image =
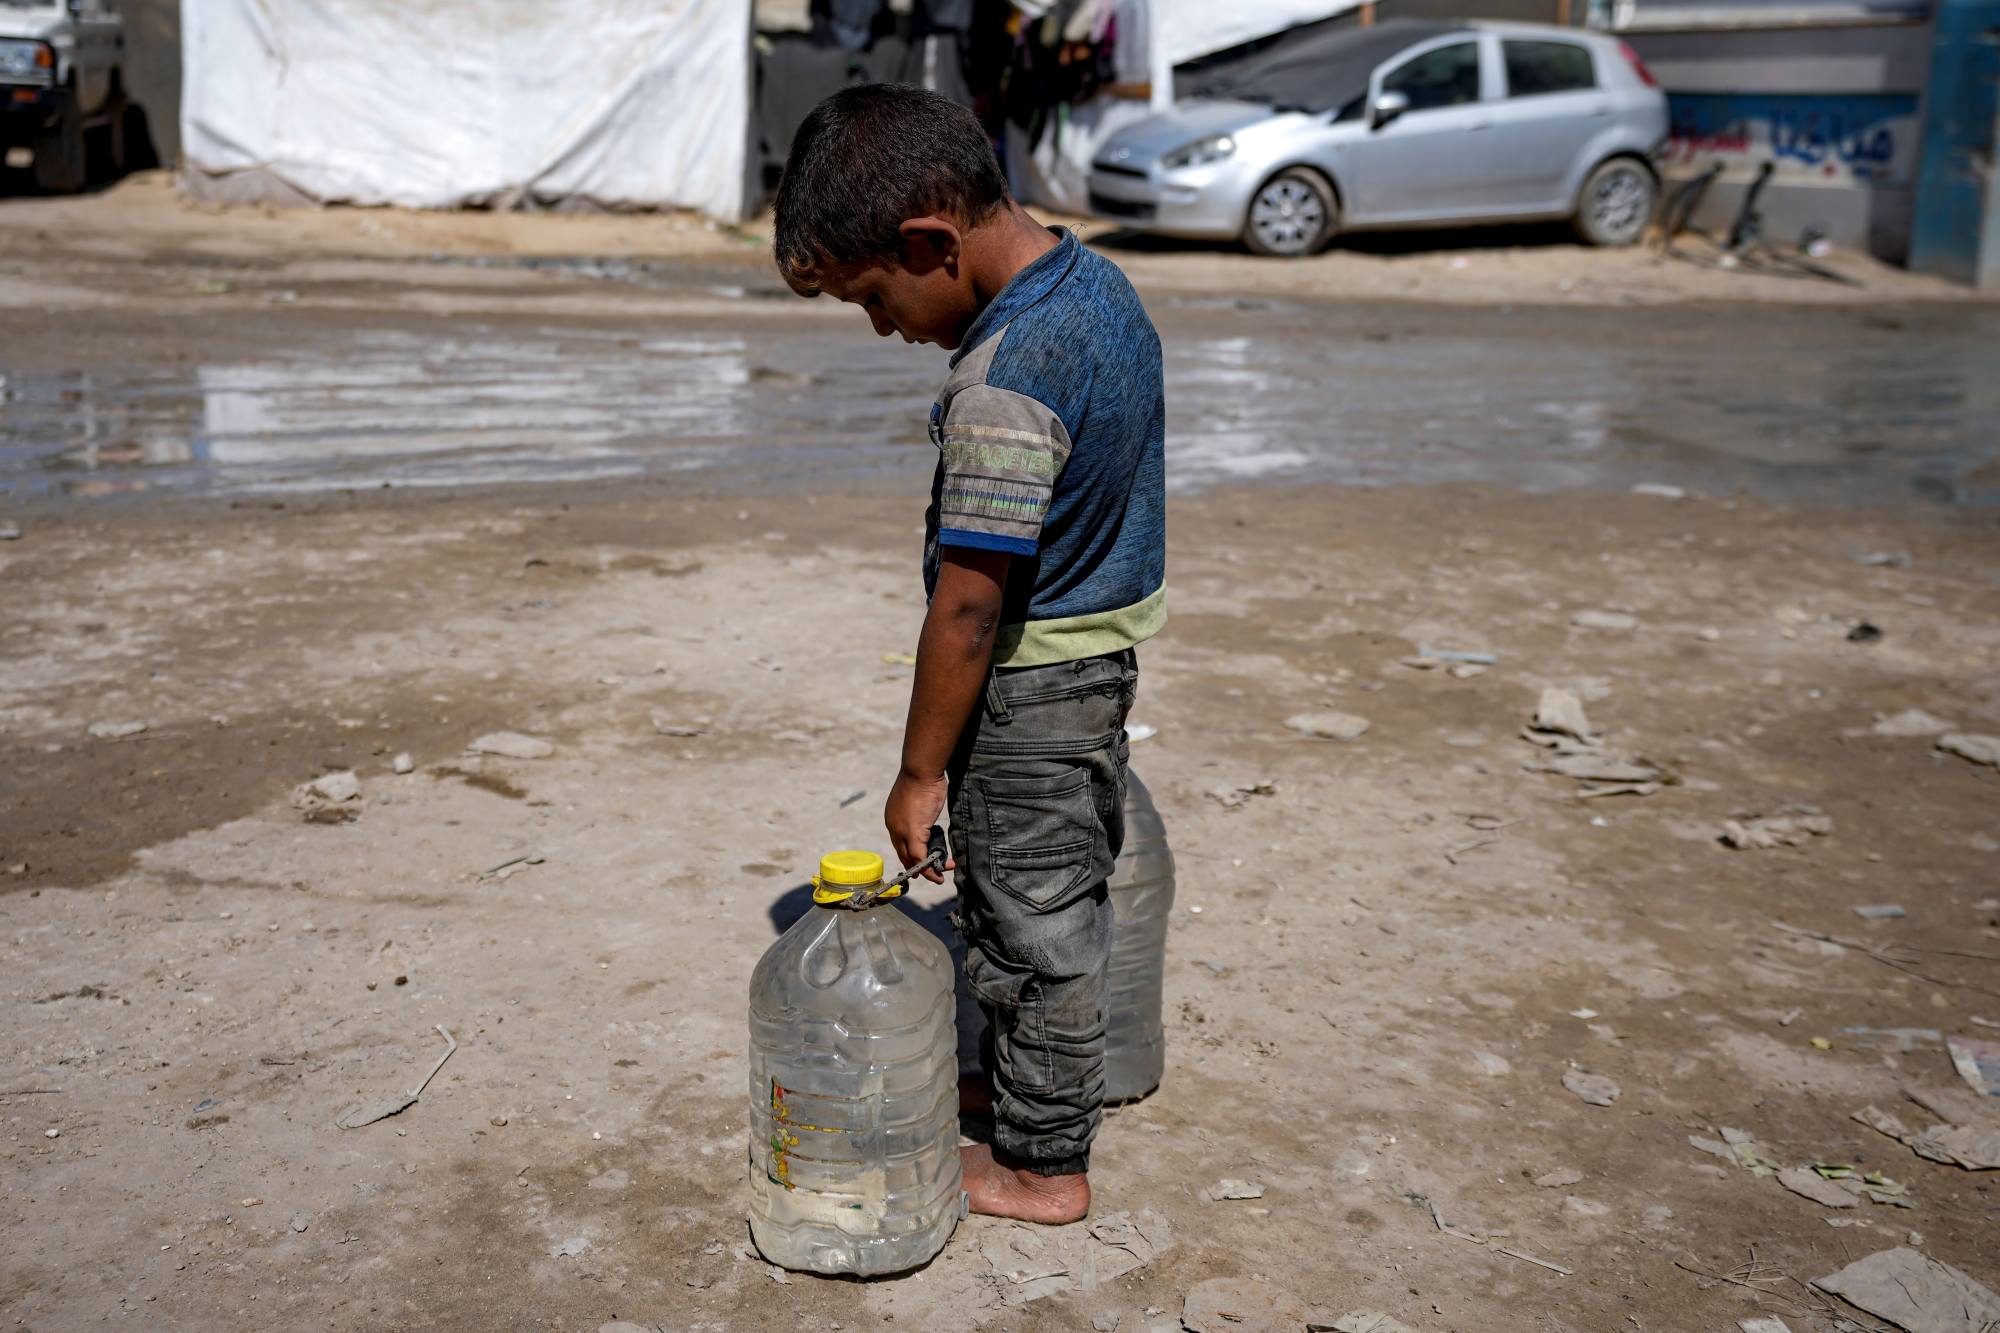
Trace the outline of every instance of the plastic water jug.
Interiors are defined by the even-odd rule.
[[[1129,767],[1126,775],[1125,840],[1108,885],[1114,909],[1113,943],[1109,969],[1105,1085],[1105,1100],[1117,1103],[1145,1097],[1158,1086],[1164,1069],[1165,1037],[1162,1010],[1164,952],[1176,887],[1174,862],[1163,822],[1144,783]],[[983,1011],[961,987],[958,1010],[960,1069],[969,1076],[979,1072],[978,1049],[986,1027]],[[963,945],[954,940],[955,953]]]
[[[753,972],[750,996],[750,1227],[758,1249],[773,1263],[796,1270],[873,1276],[922,1265],[939,1252],[963,1214],[958,1128],[952,960],[946,948],[880,893],[884,862],[871,852],[835,852],[821,859],[812,909],[769,948]]]
[[[1164,1067],[1166,1041],[1162,1013],[1162,995],[1166,940],[1176,888],[1174,859],[1166,837],[1165,826],[1144,783],[1128,767],[1124,813],[1124,843],[1108,885],[1114,911],[1114,930],[1109,972],[1105,1096],[1108,1101],[1126,1101],[1146,1096],[1159,1085]]]

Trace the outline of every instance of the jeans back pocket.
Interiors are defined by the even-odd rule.
[[[1074,898],[1091,881],[1099,824],[1088,770],[1067,768],[1046,778],[975,777],[974,781],[994,886],[1037,911],[1055,910]]]

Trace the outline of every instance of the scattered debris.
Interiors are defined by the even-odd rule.
[[[1172,1247],[1171,1229],[1166,1220],[1151,1210],[1115,1213],[1083,1227],[1041,1230],[1018,1226],[985,1234],[979,1251],[1007,1285],[1001,1288],[1005,1304],[1018,1305],[1071,1290],[1091,1291],[1116,1278],[1144,1266]]]
[[[1491,667],[1497,664],[1498,659],[1495,654],[1483,651],[1448,649],[1420,646],[1417,660],[1430,664],[1453,664]]]
[[[1904,1246],[1873,1254],[1825,1277],[1814,1279],[1809,1286],[1838,1296],[1855,1307],[1890,1322],[1910,1333],[1984,1333],[2000,1320],[2000,1297],[1960,1270]]]
[[[1831,835],[1833,828],[1833,820],[1815,806],[1799,804],[1782,807],[1771,815],[1745,813],[1726,821],[1721,836],[1725,845],[1740,850],[1760,850],[1801,845],[1814,837]]]
[[[311,1221],[310,1217],[304,1213],[296,1213],[290,1219],[288,1224],[291,1231],[295,1233],[303,1233],[309,1229]]]
[[[1906,1145],[1921,1158],[1972,1170],[2000,1169],[2000,1125],[1977,1126],[1947,1123],[1913,1131],[1894,1115],[1870,1105],[1852,1114],[1852,1119]]]
[[[1114,1311],[1106,1311],[1093,1317],[1091,1326],[1095,1333],[1114,1333],[1121,1321],[1121,1313]]]
[[[550,742],[516,732],[505,731],[482,735],[466,746],[470,752],[523,760],[541,759],[552,755],[555,748]]]
[[[339,1116],[335,1122],[343,1129],[358,1128],[397,1114],[416,1103],[424,1090],[456,1049],[458,1044],[448,1031],[440,1023],[435,1028],[443,1037],[448,1046],[437,1061],[418,1083],[405,1094],[397,1094],[372,1104],[354,1106]]]
[[[401,752],[394,756],[391,766],[392,772],[398,775],[406,775],[412,773],[415,768],[415,762],[412,755],[407,752]]]
[[[1899,568],[1908,567],[1913,561],[1909,553],[1901,551],[1866,552],[1858,558],[1861,564],[1868,567],[1878,567]]]
[[[358,799],[361,794],[361,786],[357,775],[350,770],[338,770],[323,775],[305,784],[295,793],[294,804],[301,805],[317,801],[328,803],[340,803]]]
[[[530,852],[516,856],[480,872],[480,879],[496,879],[505,880],[532,867],[545,864],[545,856]]]
[[[149,723],[141,721],[124,721],[120,722],[101,722],[90,724],[86,732],[91,738],[117,740],[144,733],[149,729]]]
[[[1279,790],[1276,780],[1264,779],[1237,786],[1222,785],[1209,789],[1207,794],[1226,808],[1233,809],[1246,804],[1252,797],[1274,795]]]
[[[1939,735],[1952,730],[1952,723],[1919,709],[1910,709],[1891,715],[1880,715],[1868,730],[1874,735],[1894,737],[1918,737]]]
[[[1415,1329],[1385,1313],[1372,1310],[1359,1310],[1344,1315],[1324,1323],[1317,1317],[1309,1315],[1305,1326],[1308,1333],[1418,1333]]]
[[[1560,1188],[1579,1183],[1584,1179],[1584,1173],[1574,1168],[1562,1168],[1534,1178],[1533,1184],[1542,1188]]]
[[[1608,1107],[1617,1101],[1621,1094],[1621,1089],[1615,1082],[1607,1077],[1578,1070],[1569,1070],[1562,1077],[1563,1086],[1587,1104]]]
[[[1804,1009],[1797,1007],[1793,1007],[1778,1017],[1777,1022],[1782,1027],[1788,1027],[1804,1014]]]
[[[1627,631],[1637,628],[1637,618],[1627,613],[1584,608],[1572,614],[1569,622],[1572,626],[1589,629],[1611,631]]]
[[[1967,1084],[1983,1096],[2000,1096],[2000,1042],[1952,1036],[1945,1041],[1954,1066]]]
[[[703,735],[705,730],[703,727],[678,723],[660,714],[654,714],[650,721],[656,734],[672,737],[689,738]]]
[[[1936,743],[1938,748],[1966,759],[1976,764],[1991,766],[2000,766],[2000,736],[1970,733],[1953,733],[1942,736]]]
[[[1673,500],[1685,499],[1687,493],[1683,487],[1662,483],[1642,482],[1631,487],[1631,494]]]
[[[1885,632],[1873,623],[1864,620],[1851,627],[1845,637],[1848,642],[1859,643],[1875,643],[1885,637]]]
[[[556,1258],[572,1258],[582,1255],[589,1247],[589,1242],[584,1237],[574,1236],[567,1239],[552,1251],[552,1256]]]
[[[913,667],[918,663],[915,655],[907,653],[883,653],[880,658],[884,664]]]
[[[1204,1197],[1212,1201],[1258,1199],[1265,1196],[1265,1187],[1260,1183],[1234,1179],[1223,1179],[1204,1190]]]
[[[1841,1028],[1841,1035],[1853,1038],[1852,1044],[1864,1049],[1887,1049],[1902,1053],[1942,1047],[1943,1035],[1938,1029],[1920,1028],[1897,1028],[1881,1029],[1865,1027]]]
[[[1741,1333],[1792,1333],[1782,1319],[1772,1316],[1761,1316],[1740,1319],[1736,1322]]]
[[[1670,778],[1663,769],[1649,761],[1606,748],[1602,737],[1591,728],[1580,699],[1574,693],[1556,688],[1543,689],[1532,721],[1522,732],[1523,739],[1554,752],[1547,760],[1525,766],[1527,770],[1556,773],[1585,783],[1579,794],[1584,798],[1626,794],[1652,795]]]
[[[1779,1184],[1794,1193],[1827,1207],[1848,1208],[1858,1206],[1859,1200],[1856,1194],[1809,1168],[1792,1168],[1778,1172],[1776,1178]]]
[[[839,808],[845,809],[865,798],[867,794],[866,789],[859,789],[844,797],[839,803]]]
[[[1265,1282],[1248,1279],[1223,1278],[1200,1282],[1187,1293],[1181,1316],[1183,1327],[1193,1333],[1295,1333],[1305,1325],[1310,1312],[1300,1299]]]
[[[1903,906],[1891,904],[1880,904],[1878,905],[1857,905],[1852,908],[1855,914],[1867,920],[1882,920],[1901,919],[1907,915]]]
[[[1371,721],[1357,715],[1340,712],[1328,712],[1313,714],[1299,714],[1286,719],[1285,726],[1307,737],[1339,741],[1350,741],[1358,738],[1370,729]]]

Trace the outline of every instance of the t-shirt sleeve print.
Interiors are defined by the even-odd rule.
[[[943,471],[939,517],[939,544],[1031,555],[1038,553],[1041,531],[1055,484],[1072,449],[1068,433],[1057,414],[1033,397],[980,383],[961,388],[946,404],[937,432]]]

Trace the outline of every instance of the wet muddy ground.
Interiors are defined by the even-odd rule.
[[[1032,1299],[1005,1275],[1009,1230],[974,1218],[922,1274],[870,1284],[775,1276],[743,1257],[744,995],[750,969],[820,850],[881,843],[875,812],[892,772],[921,601],[914,573],[932,361],[866,337],[852,312],[762,300],[749,265],[665,263],[636,280],[509,264],[236,255],[222,266],[180,252],[0,270],[6,387],[0,602],[0,1322],[26,1329],[764,1328],[1173,1329],[1198,1283],[1258,1279],[1329,1316],[1379,1309],[1426,1333],[1712,1333],[1761,1312],[1813,1333],[1876,1326],[1801,1283],[1902,1244],[2000,1284],[1993,1176],[1925,1160],[1849,1118],[1869,1104],[1930,1124],[1905,1087],[1978,1120],[1942,1044],[2000,1024],[2000,774],[1876,722],[1918,708],[1965,732],[2000,732],[2000,549],[1985,306],[1433,308],[1144,288],[1166,335],[1174,395],[1169,630],[1145,651],[1135,759],[1167,817],[1181,878],[1167,977],[1169,1076],[1155,1097],[1110,1116],[1096,1154],[1099,1212],[1155,1210],[1175,1246],[1113,1282]],[[1572,690],[1610,741],[1664,771],[1653,794],[1586,798],[1519,735],[1545,686]],[[1909,1201],[1830,1209],[1688,1142],[1747,1132],[1761,1161],[1881,1170]],[[1725,821],[1807,802],[1832,821],[1797,847],[1728,849]],[[461,1045],[413,1108],[358,1131],[334,1119],[430,1068],[442,1023]],[[294,806],[298,785],[344,769],[363,789],[330,823]],[[1351,743],[1302,740],[1285,719],[1336,708],[1372,723]],[[504,727],[554,743],[539,761],[467,754],[469,741]],[[1457,674],[1408,662],[1424,646],[1491,653],[1490,669]],[[1586,1104],[1563,1081],[1587,1072],[1619,1085],[1611,1106]],[[1261,1183],[1259,1200],[1208,1200],[1221,1178]],[[1636,480],[1687,487],[1688,499],[1624,493]]]

